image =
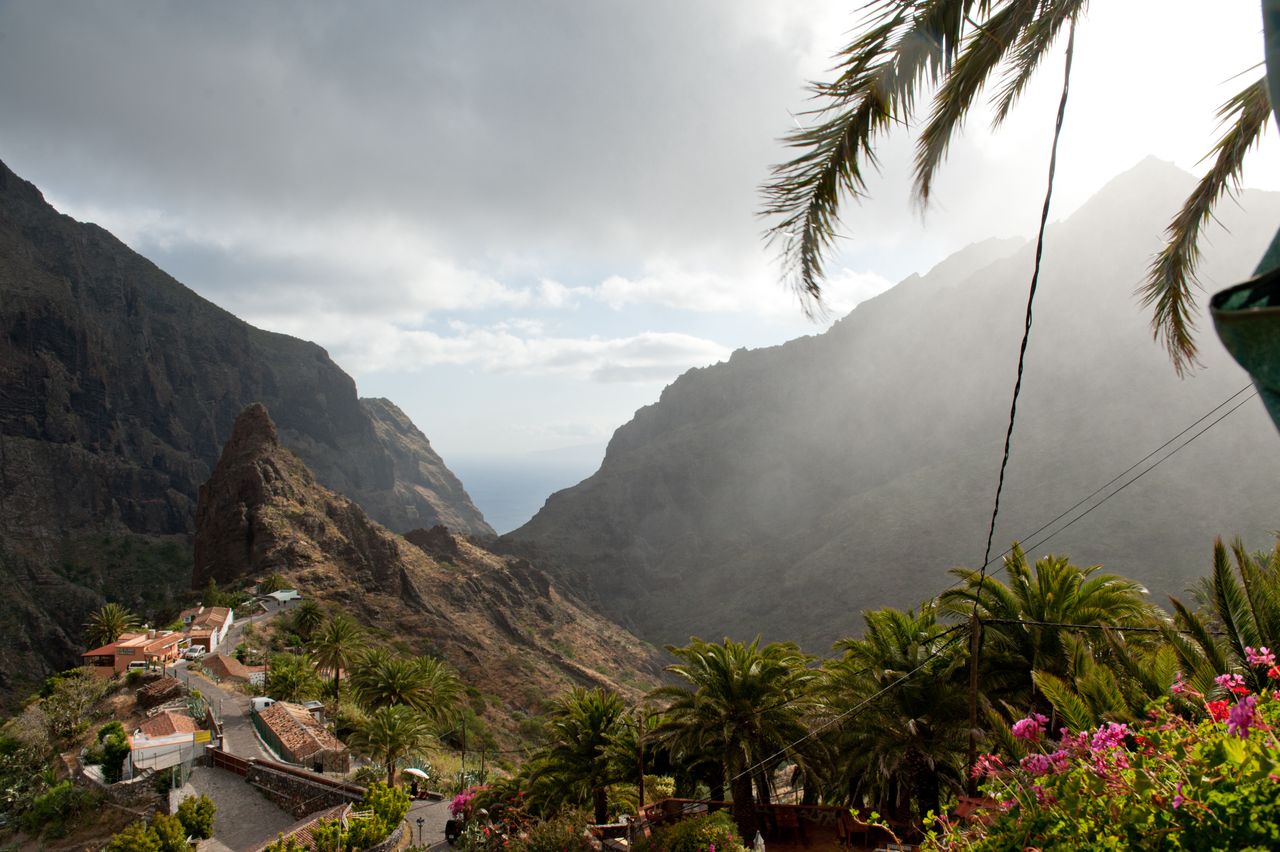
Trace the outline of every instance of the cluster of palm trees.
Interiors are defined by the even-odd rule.
[[[1258,555],[1217,543],[1212,575],[1195,590],[1192,605],[1174,599],[1172,616],[1151,603],[1140,584],[1053,555],[1031,562],[1016,545],[1005,558],[1002,577],[956,568],[954,587],[912,611],[887,608],[866,612],[863,635],[836,643],[837,657],[819,660],[789,643],[692,642],[667,649],[677,660],[666,668],[677,682],[649,693],[642,711],[605,690],[576,689],[560,697],[546,721],[545,742],[513,781],[544,814],[566,804],[589,805],[603,822],[618,784],[638,785],[643,772],[671,773],[687,796],[700,781],[714,800],[730,792],[739,829],[748,837],[755,835],[755,802],[769,803],[782,783],[803,801],[876,810],[894,822],[917,823],[965,789],[970,723],[970,625],[981,624],[977,734],[983,751],[1013,751],[1010,723],[1032,711],[1047,714],[1053,727],[1085,728],[1106,721],[1137,721],[1153,698],[1168,696],[1177,677],[1206,696],[1214,692],[1216,675],[1237,670],[1256,680],[1266,675],[1249,664],[1246,648],[1280,647],[1280,551]]]
[[[375,645],[358,622],[344,612],[326,613],[311,601],[305,601],[294,610],[288,625],[305,644],[305,654],[275,654],[266,682],[266,693],[277,700],[299,700],[316,697],[322,693],[329,677],[330,696],[353,728],[348,743],[384,767],[388,784],[393,783],[399,762],[420,755],[436,744],[437,734],[450,723],[462,688],[457,676],[447,665],[431,657],[402,655]],[[343,699],[344,672],[350,697]]]

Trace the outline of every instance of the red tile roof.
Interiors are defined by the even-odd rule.
[[[271,730],[294,759],[303,760],[321,751],[346,751],[346,746],[313,717],[307,709],[299,705],[286,702],[276,702],[259,712],[259,717]]]
[[[251,674],[265,670],[266,666],[245,666],[233,657],[221,654],[213,654],[201,657],[199,664],[220,679],[236,679],[248,681]]]
[[[180,733],[193,733],[201,729],[191,716],[171,711],[163,711],[141,725],[138,731],[148,737],[162,737]]]

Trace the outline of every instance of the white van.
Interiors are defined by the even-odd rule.
[[[275,700],[269,697],[261,696],[251,698],[251,712],[258,713],[275,703]]]
[[[147,671],[150,667],[148,663],[144,661],[132,661],[126,666],[126,671]]]

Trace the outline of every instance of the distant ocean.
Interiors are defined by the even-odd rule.
[[[592,446],[512,457],[449,457],[445,463],[460,479],[473,502],[480,510],[489,524],[500,534],[512,531],[527,522],[542,506],[552,493],[575,485],[595,472],[603,456],[604,446]]]

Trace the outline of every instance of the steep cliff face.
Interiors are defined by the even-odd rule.
[[[602,608],[651,641],[682,642],[690,635],[789,638],[818,649],[858,628],[862,608],[913,604],[949,585],[948,568],[981,562],[999,463],[1032,262],[1032,245],[991,243],[975,246],[861,306],[825,333],[766,350],[736,352],[728,363],[688,372],[615,433],[599,471],[578,486],[555,494],[529,523],[499,540],[498,549],[531,555],[540,565],[593,589]],[[1078,213],[1050,228],[1005,496],[995,539],[998,553],[1103,484],[1247,383],[1207,329],[1201,334],[1205,366],[1190,380],[1176,378],[1132,294],[1168,220],[1193,181],[1172,166],[1149,160],[1112,183]],[[1161,599],[1206,572],[1213,535],[1242,533],[1251,546],[1268,546],[1280,512],[1280,445],[1256,399],[1113,500],[1033,552],[1058,552],[1141,579]],[[1211,291],[1246,276],[1280,219],[1280,196],[1250,192],[1207,236],[1202,279]]]
[[[282,447],[266,409],[254,404],[241,414],[211,478],[200,490],[195,541],[195,577],[198,584],[211,577],[224,585],[280,573],[307,597],[339,604],[386,638],[440,655],[460,671],[465,681],[488,697],[490,721],[513,734],[516,718],[570,685],[606,686],[638,698],[641,685],[657,682],[661,669],[655,651],[578,603],[545,573],[523,560],[499,557],[442,527],[412,531],[403,539],[369,519],[357,504],[321,486],[297,456]]]
[[[321,482],[366,506],[379,519],[400,530],[443,523],[468,533],[491,535],[492,531],[420,432],[390,403],[358,400],[354,383],[316,344],[256,329],[190,291],[102,229],[56,213],[35,188],[0,164],[0,581],[15,585],[23,572],[35,571],[51,589],[71,582],[89,595],[58,592],[22,607],[21,619],[0,621],[0,648],[26,642],[13,625],[25,619],[37,625],[45,666],[64,666],[73,661],[65,651],[78,645],[78,627],[104,590],[134,606],[190,586],[190,558],[179,555],[135,576],[101,576],[95,547],[124,537],[143,550],[172,536],[179,542],[193,533],[197,488],[208,478],[238,413],[250,402],[263,401],[274,411],[281,441],[303,458]]]

